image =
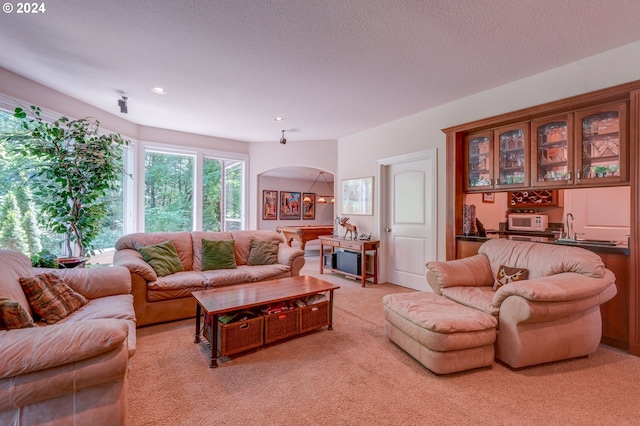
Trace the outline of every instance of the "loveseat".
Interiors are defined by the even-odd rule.
[[[28,257],[20,253],[0,249],[0,299],[0,378],[0,425],[73,424],[126,424],[127,402],[127,374],[130,359],[136,349],[136,331],[129,272],[126,268],[82,268],[61,270],[33,268]],[[56,312],[51,324],[39,319],[32,308],[21,283],[31,282],[42,283],[46,275],[51,283],[60,279],[82,306],[65,317]],[[18,324],[17,318],[23,320],[24,324]]]
[[[219,286],[249,282],[266,281],[284,277],[297,276],[305,262],[303,250],[286,246],[282,235],[275,231],[263,230],[241,230],[226,232],[188,231],[174,232],[136,233],[123,236],[115,244],[114,265],[127,267],[131,273],[132,291],[137,322],[139,326],[187,318],[195,316],[195,300],[191,295],[192,291],[203,290]],[[159,277],[154,269],[143,257],[139,250],[151,246],[161,244],[169,241],[175,246],[183,271]],[[222,240],[233,240],[236,267],[230,268],[203,270],[203,240],[211,241]],[[277,241],[277,256],[272,264],[264,264],[250,265],[249,259],[253,241]]]
[[[595,351],[599,344],[602,332],[602,320],[599,306],[616,296],[615,275],[606,268],[598,255],[583,248],[494,238],[481,245],[476,256],[448,261],[433,261],[427,263],[427,280],[434,292],[458,303],[495,316],[498,320],[495,357],[514,368],[590,355]]]

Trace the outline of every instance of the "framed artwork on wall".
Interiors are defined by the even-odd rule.
[[[302,195],[303,205],[302,216],[304,220],[311,220],[315,219],[315,215],[316,195],[313,193],[303,193]]]
[[[482,202],[485,203],[494,203],[494,193],[486,193],[486,192],[482,194]]]
[[[342,215],[373,215],[373,177],[366,177],[364,178],[348,179],[342,180]]]
[[[278,202],[278,191],[272,190],[263,190],[263,211],[262,220],[277,220]]]
[[[284,220],[301,219],[301,192],[294,192],[280,191],[280,219]]]

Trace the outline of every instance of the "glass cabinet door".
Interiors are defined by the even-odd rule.
[[[533,186],[551,187],[565,185],[572,180],[573,150],[573,114],[541,119],[532,121],[533,139],[532,143],[533,173]]]
[[[622,102],[599,107],[576,112],[576,135],[578,139],[577,153],[577,168],[576,183],[593,183],[596,179],[599,184],[605,184],[609,182],[618,182],[627,180],[628,161],[626,149],[626,102]]]
[[[467,190],[484,190],[492,188],[492,158],[493,150],[491,146],[491,131],[468,135],[465,139],[467,158],[466,165],[467,183]]]
[[[497,149],[495,161],[498,167],[496,187],[523,187],[529,185],[530,168],[529,155],[529,123],[523,123],[521,124],[502,128],[495,131],[496,142],[495,145]]]

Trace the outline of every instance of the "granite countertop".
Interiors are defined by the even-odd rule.
[[[629,255],[630,251],[627,241],[579,240],[575,242],[571,241],[559,241],[553,237],[548,237],[523,233],[519,234],[488,233],[486,237],[457,235],[456,239],[464,241],[477,241],[482,242],[490,239],[503,238],[520,241],[527,241],[551,244],[557,244],[581,247],[599,253],[607,253]]]

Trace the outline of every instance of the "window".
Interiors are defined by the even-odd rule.
[[[209,231],[225,231],[243,229],[244,207],[244,160],[221,158],[225,155],[214,156],[200,152],[181,152],[177,149],[170,150],[157,147],[145,147],[144,200],[144,232],[189,231],[199,229]]]
[[[44,195],[32,179],[33,171],[42,166],[40,159],[27,157],[17,152],[5,136],[23,132],[18,120],[14,118],[12,113],[0,110],[0,247],[32,255],[44,250],[56,254],[60,254],[64,235],[49,231],[43,224],[47,214],[38,208],[40,199]],[[116,189],[106,196],[108,212],[101,225],[101,231],[94,241],[97,252],[114,247],[115,241],[124,233],[124,219],[123,186],[125,175],[121,183]],[[49,117],[43,112],[44,119],[53,118]],[[122,159],[126,161],[127,149]]]
[[[144,192],[145,232],[172,231],[191,231],[193,227],[193,186],[195,157],[189,156],[147,151],[145,155],[145,187]]]
[[[246,155],[190,148],[177,145],[160,145],[134,141],[124,152],[123,160],[127,174],[123,176],[118,188],[108,195],[108,213],[102,222],[100,235],[96,238],[96,255],[89,260],[90,264],[111,263],[115,242],[126,233],[139,232],[207,230],[212,231],[225,231],[245,228],[246,182]],[[19,155],[12,150],[3,136],[21,131],[19,121],[13,117],[14,100],[0,96],[0,247],[20,251],[30,256],[44,249],[59,256],[64,236],[48,230],[43,224],[44,213],[38,209],[38,192],[31,184],[29,173],[41,165],[36,160]],[[41,117],[53,121],[61,115],[44,111]]]

